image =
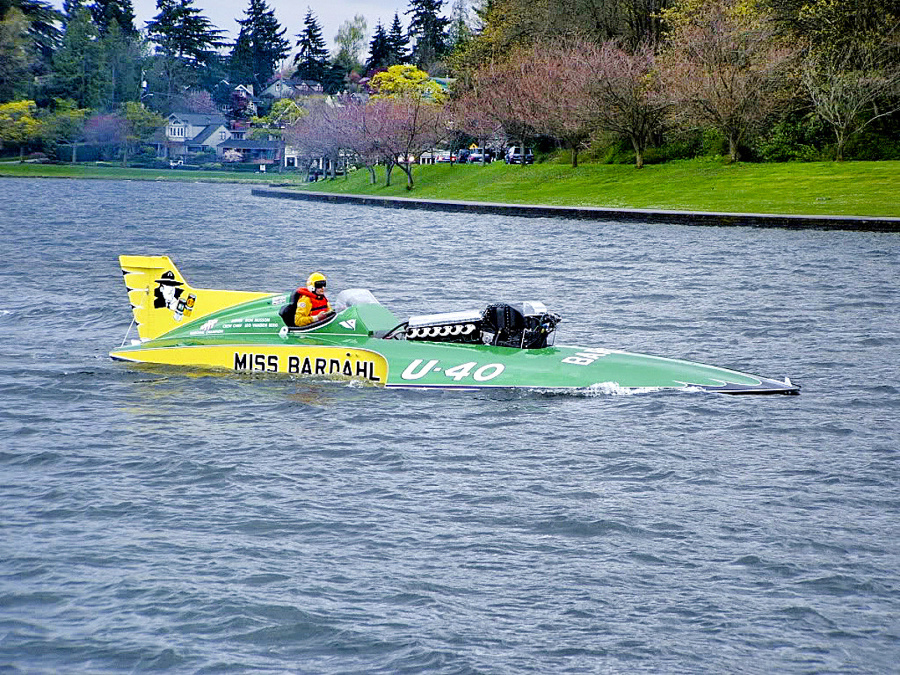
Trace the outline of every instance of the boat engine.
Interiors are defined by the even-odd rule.
[[[410,317],[405,333],[407,340],[478,344],[482,344],[481,313],[474,311],[463,311]]]
[[[548,312],[543,303],[531,301],[514,304],[491,304],[483,313],[476,310],[417,316],[411,317],[405,327],[406,340],[419,341],[476,344],[487,344],[526,349],[535,349],[552,345],[556,326],[561,319],[558,315]]]
[[[556,326],[561,319],[559,315],[549,312],[543,302],[529,301],[514,304],[492,304],[482,314],[482,323],[483,341],[488,344],[525,349],[539,349],[553,344]]]

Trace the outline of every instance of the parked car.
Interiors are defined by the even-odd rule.
[[[456,156],[453,152],[449,151],[441,151],[436,154],[435,161],[438,163],[448,163],[456,161]]]
[[[504,160],[506,164],[532,164],[534,161],[533,149],[529,148],[525,148],[523,154],[523,148],[520,146],[512,146],[507,149]]]
[[[179,160],[170,160],[169,163],[170,168],[174,168],[178,166],[183,166],[184,163],[182,159],[177,159]]]
[[[467,160],[468,163],[490,163],[492,160],[492,153],[482,148],[477,148],[470,151]]]
[[[471,151],[467,149],[460,149],[457,156],[457,161],[460,163],[466,163],[469,155]]]

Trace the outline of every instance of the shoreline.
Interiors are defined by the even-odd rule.
[[[768,228],[837,230],[900,233],[900,218],[889,217],[739,213],[571,206],[555,206],[448,200],[441,200],[289,190],[280,185],[274,184],[266,188],[251,188],[251,195],[260,197],[363,205],[387,208],[412,209],[461,213],[479,213],[538,218],[543,217],[634,222],[645,222],[702,226],[738,226]]]

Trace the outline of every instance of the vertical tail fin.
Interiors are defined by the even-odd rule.
[[[143,340],[153,339],[191,321],[228,307],[271,295],[266,293],[204,289],[197,289],[190,286],[167,256],[135,256],[123,255],[119,258],[139,337]]]

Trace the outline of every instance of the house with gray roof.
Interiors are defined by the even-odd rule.
[[[278,74],[272,83],[260,93],[260,98],[270,98],[275,100],[285,98],[297,98],[303,96],[320,95],[324,92],[321,83],[311,80],[283,78]]]
[[[166,128],[153,139],[159,156],[173,158],[183,158],[189,153],[196,153],[208,151],[214,151],[220,154],[217,149],[220,144],[232,138],[227,119],[221,114],[210,114],[173,112],[168,116]]]
[[[221,158],[230,150],[235,151],[241,154],[242,162],[261,164],[281,164],[285,145],[281,140],[233,140],[223,141],[217,148],[217,154]]]

